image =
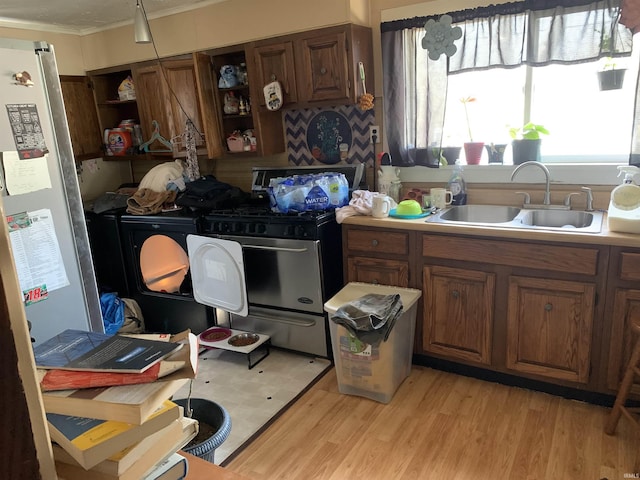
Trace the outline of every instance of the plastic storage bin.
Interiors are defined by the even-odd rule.
[[[350,332],[330,319],[330,332],[338,385],[340,393],[361,396],[383,403],[389,403],[399,386],[410,375],[415,329],[417,302],[421,294],[420,290],[355,282],[349,283],[332,298],[323,305],[330,317],[343,305],[362,296],[370,293],[387,295],[400,293],[403,306],[403,313],[396,321],[386,342],[381,342],[378,347],[369,346],[360,352],[351,352]]]

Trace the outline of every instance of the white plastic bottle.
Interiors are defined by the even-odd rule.
[[[448,182],[447,189],[452,192],[452,205],[465,205],[467,201],[466,183],[465,183],[462,172],[462,167],[456,164],[454,168],[453,172]]]
[[[640,169],[634,166],[628,165],[617,167],[620,172],[618,176],[624,175],[624,179],[622,184],[612,190],[608,213],[608,227],[610,231],[616,232],[633,233],[640,234],[640,187],[634,183],[634,176],[640,173]]]

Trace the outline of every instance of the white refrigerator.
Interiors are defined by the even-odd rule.
[[[5,221],[10,233],[13,260],[17,271],[27,319],[32,323],[31,335],[37,344],[68,328],[103,332],[102,314],[69,131],[63,101],[53,46],[44,42],[0,39],[0,62],[3,67],[0,73],[0,199],[4,205]]]

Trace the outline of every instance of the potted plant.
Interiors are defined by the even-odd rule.
[[[616,68],[617,66],[612,56],[611,56],[605,58],[603,66],[601,70],[597,72],[600,90],[603,91],[618,89],[622,89],[624,77],[626,70],[625,68]],[[605,52],[606,51],[611,52],[611,55],[617,51],[614,45],[615,41],[613,35],[604,35],[601,44],[601,51]],[[612,32],[615,33],[615,26]]]
[[[509,133],[512,139],[512,145],[513,161],[514,165],[518,165],[527,161],[540,161],[540,153],[541,139],[540,135],[547,135],[550,133],[544,126],[528,122],[521,127],[513,127],[509,129]]]
[[[473,138],[467,105],[477,100],[473,97],[466,97],[460,99],[460,100],[464,107],[466,121],[469,141],[464,143],[464,148],[467,165],[476,165],[480,163],[484,142],[477,142],[473,140]]]

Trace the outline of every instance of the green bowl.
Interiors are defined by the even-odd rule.
[[[404,200],[399,203],[396,209],[396,213],[399,215],[418,215],[422,213],[422,208],[420,204],[415,200],[410,199],[408,200]]]

